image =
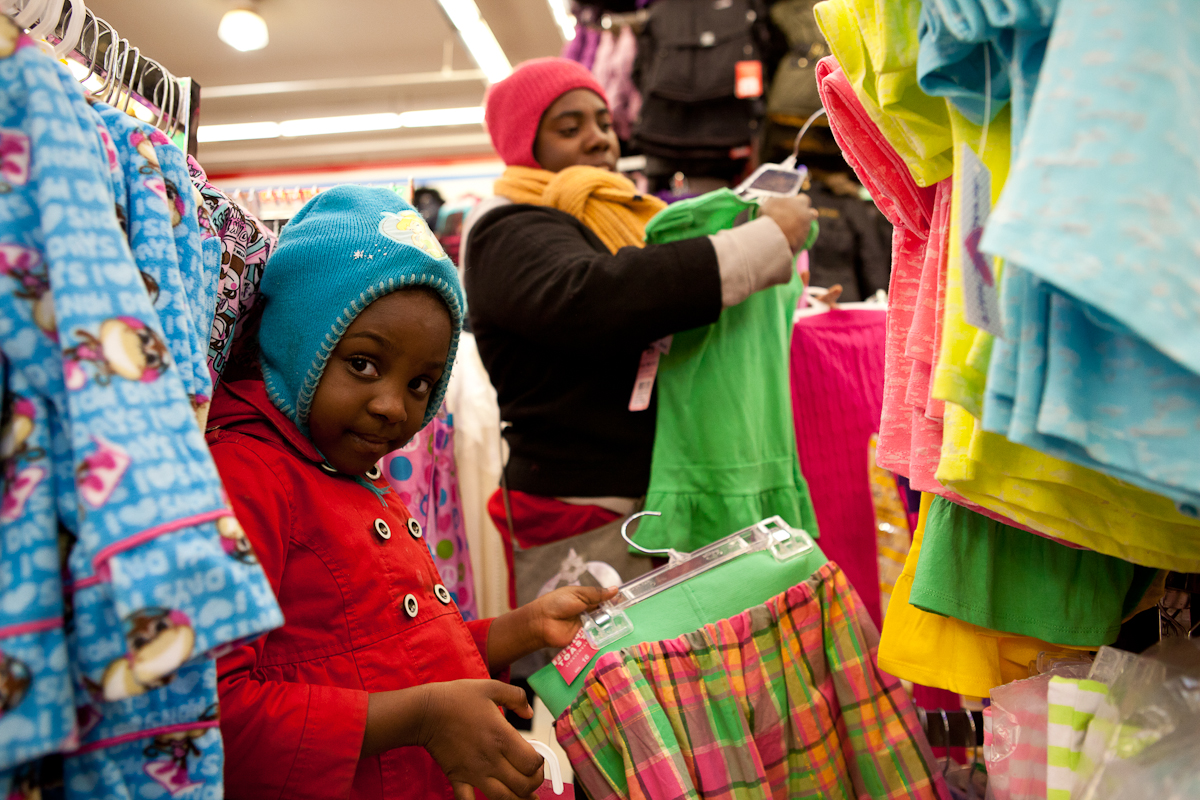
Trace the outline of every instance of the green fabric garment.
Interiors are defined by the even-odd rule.
[[[1157,571],[1089,550],[1075,549],[995,521],[938,496],[931,504],[909,600],[910,604],[922,610],[959,619],[992,630],[1034,637],[1059,645],[1097,647],[1115,641],[1123,618],[1134,610],[1154,580]]]
[[[790,283],[755,293],[739,305],[724,310],[715,324],[675,334],[669,353],[662,357],[657,377],[658,406],[650,482],[644,508],[662,513],[662,517],[641,518],[635,539],[642,547],[690,551],[775,515],[817,537],[817,524],[808,490],[799,465],[792,412],[789,373],[792,318],[804,285],[795,273]],[[726,189],[670,205],[646,225],[647,243],[662,243],[711,234],[732,226],[736,219],[756,216],[758,204],[742,200]]]
[[[632,632],[599,651],[588,666],[570,684],[566,683],[553,664],[544,667],[529,678],[530,685],[556,718],[572,703],[582,688],[592,665],[604,653],[641,643],[672,639],[697,630],[707,624],[732,617],[775,596],[806,580],[828,561],[818,547],[811,552],[780,563],[767,550],[741,556],[702,573],[628,608],[627,613],[634,627]]]

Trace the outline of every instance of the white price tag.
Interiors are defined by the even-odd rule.
[[[959,204],[960,230],[961,241],[951,244],[961,248],[962,278],[964,317],[969,324],[1002,338],[1004,333],[1000,312],[999,289],[993,257],[979,251],[978,245],[991,210],[991,173],[970,147],[963,142],[960,160],[962,164],[959,195],[954,200]]]
[[[672,339],[670,335],[652,343],[641,355],[637,375],[628,408],[633,412],[646,410],[649,406],[655,380],[661,356],[669,352]]]

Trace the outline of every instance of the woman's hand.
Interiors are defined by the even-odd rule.
[[[545,647],[566,647],[581,628],[580,614],[596,609],[601,602],[615,596],[617,588],[601,589],[593,587],[570,586],[558,589],[494,620],[489,631],[487,646],[488,666],[494,673],[522,657]]]
[[[763,200],[760,205],[762,215],[773,219],[784,233],[793,252],[800,250],[809,235],[812,222],[818,218],[818,212],[812,208],[808,195],[800,194],[790,198],[782,198],[774,197]]]

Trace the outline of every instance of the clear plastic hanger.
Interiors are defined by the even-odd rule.
[[[661,516],[659,511],[643,511],[630,516],[622,525],[621,536],[632,548],[649,555],[666,555],[668,564],[622,585],[614,598],[601,604],[598,610],[582,615],[584,635],[593,647],[600,649],[624,637],[635,629],[626,611],[629,607],[711,569],[741,556],[768,550],[778,563],[811,553],[815,548],[815,543],[805,531],[790,526],[779,516],[771,517],[689,553],[684,553],[673,549],[653,550],[637,545],[628,534],[628,525],[641,516]]]
[[[807,169],[804,165],[797,166],[800,141],[816,119],[825,114],[825,110],[821,107],[807,119],[800,129],[794,141],[792,154],[779,164],[762,164],[753,173],[734,189],[735,193],[743,197],[792,197],[799,193],[807,177]]]

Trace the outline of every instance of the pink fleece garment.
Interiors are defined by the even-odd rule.
[[[877,465],[908,478],[912,489],[937,494],[995,520],[1033,533],[1037,532],[975,504],[942,486],[935,478],[942,441],[944,403],[930,398],[930,380],[940,346],[941,320],[945,294],[945,267],[944,248],[948,232],[952,176],[930,187],[918,187],[906,165],[873,123],[833,56],[819,60],[815,76],[831,130],[846,159],[878,207],[894,226],[886,332],[884,385],[876,455]],[[927,360],[909,354],[909,343],[914,324],[918,327],[913,341],[914,353],[928,352]]]

